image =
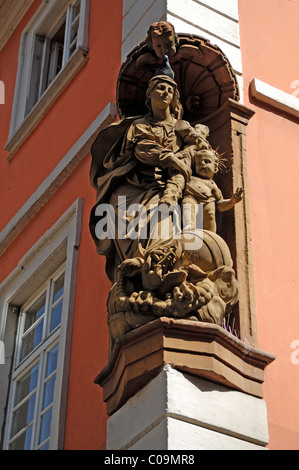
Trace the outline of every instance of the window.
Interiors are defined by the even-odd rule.
[[[0,401],[1,445],[3,449],[46,449],[55,450],[64,448],[65,427],[71,345],[78,252],[80,241],[83,201],[79,198],[69,208],[45,233],[20,260],[19,264],[0,285],[0,337],[5,347],[5,363],[0,368]]]
[[[51,435],[51,428],[55,386],[58,364],[60,329],[64,292],[64,271],[60,271],[50,278],[37,296],[21,308],[19,319],[17,344],[15,358],[15,367],[12,378],[12,407],[10,415],[10,426],[8,445],[8,449],[13,450],[48,449]]]
[[[5,148],[13,155],[27,137],[41,120],[47,111],[77,73],[87,61],[88,41],[89,6],[90,0],[49,0],[43,2],[25,29],[22,34],[17,78],[9,138]]]
[[[34,38],[33,55],[29,88],[29,92],[26,103],[25,116],[29,113],[34,105],[39,99],[68,61],[77,48],[80,13],[81,1],[77,0],[75,4],[69,6],[64,14],[54,27],[54,28],[45,34],[37,33]]]

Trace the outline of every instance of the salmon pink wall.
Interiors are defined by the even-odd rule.
[[[251,218],[255,285],[259,348],[276,355],[276,360],[267,369],[264,390],[267,404],[270,440],[269,449],[299,449],[299,364],[292,363],[291,356],[294,351],[291,347],[292,342],[299,339],[299,315],[297,295],[299,291],[298,260],[298,241],[299,225],[297,197],[299,181],[298,138],[298,121],[286,114],[253,100],[249,91],[250,82],[255,78],[263,81],[290,94],[294,93],[293,82],[299,79],[299,57],[298,50],[299,28],[298,24],[299,12],[299,2],[295,0],[239,0],[239,17],[244,85],[244,104],[255,110],[255,114],[249,123],[247,133],[247,148],[250,210]]]
[[[113,0],[106,9],[107,0],[91,0],[88,62],[73,80],[35,130],[9,162],[7,152],[3,150],[8,137],[16,76],[21,33],[41,2],[37,0],[31,7],[1,52],[0,78],[6,85],[5,104],[0,107],[1,116],[0,137],[0,187],[1,213],[0,232],[92,123],[109,102],[115,102],[117,76],[121,63],[122,0]],[[88,154],[51,198],[28,224],[1,257],[0,282],[4,280],[33,245],[58,220],[77,198],[83,199],[82,233],[78,257],[76,289],[65,429],[64,449],[104,449],[106,438],[106,407],[103,401],[100,388],[92,381],[107,362],[108,346],[108,330],[106,320],[106,301],[110,285],[104,273],[105,258],[96,255],[96,250],[89,231],[89,212],[95,201],[95,193],[89,182],[90,154]]]

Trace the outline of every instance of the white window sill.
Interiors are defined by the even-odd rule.
[[[287,113],[299,119],[299,99],[294,96],[283,91],[257,79],[253,79],[250,85],[251,94],[254,98],[279,110]]]
[[[65,66],[56,77],[30,112],[15,132],[9,139],[4,148],[4,149],[10,153],[7,160],[11,160],[11,159],[30,134],[31,134],[47,113],[51,107],[68,85],[73,78],[86,63],[88,59],[86,50],[78,47],[70,59]]]

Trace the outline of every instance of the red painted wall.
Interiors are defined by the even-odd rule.
[[[5,105],[0,106],[1,119],[0,134],[0,191],[1,209],[0,232],[51,172],[109,102],[115,102],[117,76],[121,63],[122,0],[113,0],[107,9],[105,0],[91,0],[88,62],[73,80],[38,126],[9,162],[7,152],[3,150],[8,137],[17,69],[21,32],[41,2],[36,0],[30,8],[1,52],[0,57],[0,78],[5,84]],[[25,228],[1,257],[0,283],[5,279],[35,242],[52,226],[77,198],[84,199],[81,242],[78,257],[76,290],[65,433],[65,449],[104,449],[106,438],[106,407],[103,402],[100,388],[92,382],[94,378],[107,362],[108,344],[108,330],[106,322],[106,300],[110,286],[104,272],[104,258],[96,255],[95,247],[89,232],[89,212],[95,200],[95,193],[89,182],[90,153],[88,154],[69,177]]]
[[[256,111],[248,126],[247,137],[247,147],[253,252],[259,348],[277,355],[275,360],[266,371],[266,380],[264,389],[268,412],[270,442],[269,449],[299,449],[299,364],[292,363],[291,356],[295,351],[291,347],[292,342],[299,339],[299,314],[297,296],[299,290],[298,261],[298,244],[299,222],[297,205],[299,180],[298,139],[298,120],[278,111],[252,100],[249,91],[249,84],[255,77],[289,94],[296,92],[292,85],[295,80],[299,80],[299,56],[298,51],[299,29],[299,2],[295,0],[239,0],[240,30],[244,85],[244,103]]]

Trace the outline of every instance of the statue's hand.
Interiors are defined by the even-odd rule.
[[[192,173],[192,171],[191,167],[190,167],[176,156],[175,156],[172,158],[171,165],[169,165],[181,173],[184,177],[186,181],[189,181],[191,177]]]
[[[233,195],[232,198],[232,203],[233,201],[235,205],[236,204],[242,200],[244,193],[244,189],[239,187]]]

